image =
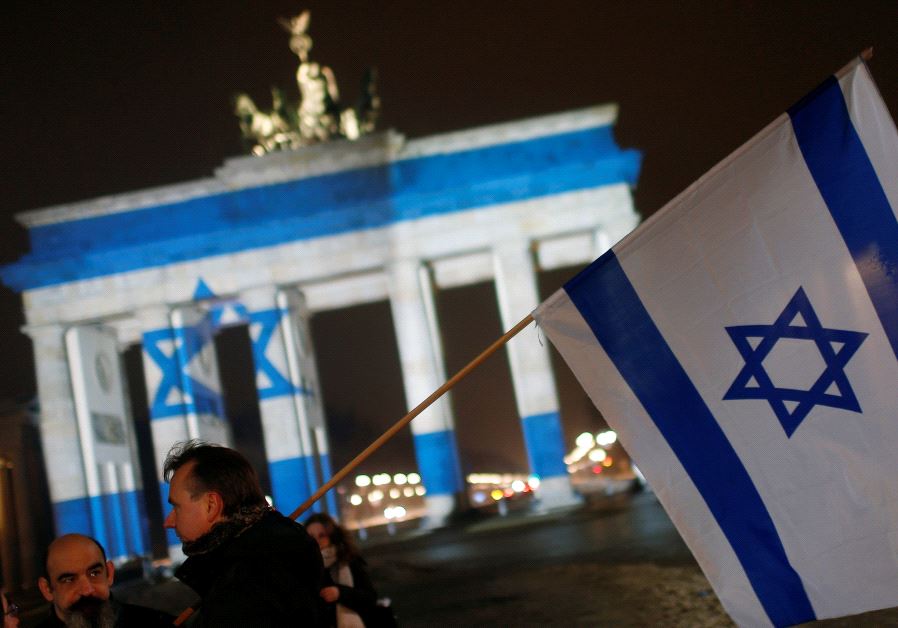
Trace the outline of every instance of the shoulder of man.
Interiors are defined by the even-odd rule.
[[[246,577],[254,577],[256,567],[261,563],[271,566],[281,563],[292,564],[294,569],[305,571],[312,570],[317,578],[321,560],[317,545],[300,524],[275,511],[270,511],[260,520],[237,536],[226,541],[220,546],[205,554],[191,556],[176,570],[175,575],[204,598],[213,586],[221,587],[222,583],[241,577],[241,573]]]
[[[213,585],[203,600],[202,612],[205,625],[215,625],[232,617],[250,622],[245,624],[238,621],[231,625],[281,625],[288,618],[302,625],[318,625],[318,597],[323,569],[321,555],[316,542],[307,534],[302,525],[283,515],[273,511],[237,538],[227,552],[229,559],[223,564]]]
[[[200,611],[200,626],[247,626],[318,625],[318,586],[312,586],[310,574],[304,573],[309,569],[290,561],[286,555],[275,560],[271,555],[261,556],[244,556],[223,570],[203,599]]]
[[[254,554],[261,552],[270,552],[276,555],[282,555],[286,553],[310,553],[319,554],[317,543],[310,537],[301,524],[287,517],[276,511],[271,511],[262,519],[239,537],[235,545],[244,550],[250,549]]]

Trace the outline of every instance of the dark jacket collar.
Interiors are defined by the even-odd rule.
[[[195,591],[202,597],[206,595],[218,578],[234,565],[244,560],[257,561],[266,556],[281,557],[296,543],[291,537],[297,533],[294,522],[275,511],[268,511],[262,518],[239,534],[222,542],[214,549],[206,553],[189,557],[175,572],[176,577]]]

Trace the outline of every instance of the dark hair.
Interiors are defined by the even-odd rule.
[[[306,519],[305,524],[307,527],[313,523],[318,523],[322,525],[332,545],[336,548],[337,556],[337,561],[343,563],[348,563],[357,558],[361,558],[360,553],[351,535],[343,528],[328,513],[314,513]]]
[[[189,463],[195,463],[187,480],[186,486],[192,498],[203,492],[213,491],[219,494],[224,502],[223,515],[230,516],[236,513],[242,508],[258,506],[267,503],[261,488],[255,471],[247,459],[236,450],[195,439],[174,444],[168,453],[163,464],[163,476],[166,482],[170,482],[173,475],[181,467]]]
[[[105,550],[101,543],[94,538],[86,535],[72,533],[64,536],[80,536],[93,543],[99,550],[104,564],[104,569],[107,558]],[[50,546],[47,546],[47,548],[44,552],[43,571],[43,576],[49,580],[50,578],[48,564],[49,562]]]

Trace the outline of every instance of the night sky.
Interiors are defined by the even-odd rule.
[[[634,205],[646,218],[867,46],[875,48],[870,68],[893,115],[898,111],[898,2],[562,2],[258,1],[15,2],[5,4],[2,26],[2,87],[0,97],[5,142],[0,183],[0,263],[10,263],[28,250],[27,238],[12,216],[20,211],[210,176],[225,159],[243,152],[230,102],[235,93],[246,90],[261,106],[268,106],[270,85],[278,85],[294,97],[296,60],[276,19],[311,9],[312,59],[333,68],[345,102],[354,101],[364,68],[377,67],[383,108],[379,129],[393,129],[411,138],[612,102],[621,106],[615,135],[621,147],[640,149],[644,159]],[[313,325],[334,439],[343,441],[334,462],[347,460],[405,412],[387,303],[316,315]],[[466,466],[522,466],[522,448],[505,360],[495,359],[454,397]],[[450,373],[463,365],[501,333],[491,285],[442,292],[438,298]],[[17,330],[24,323],[19,296],[0,286],[0,399],[28,400],[35,392],[30,342]],[[568,440],[599,421],[563,366],[558,368]],[[544,297],[576,269],[541,278]],[[397,441],[394,454],[406,458],[410,445],[406,435]],[[507,445],[494,449],[491,438]]]

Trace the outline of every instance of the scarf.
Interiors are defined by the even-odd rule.
[[[321,553],[325,569],[330,569],[335,563],[337,559],[337,551],[336,547],[332,545],[321,549]],[[333,580],[336,582],[336,579]]]
[[[273,509],[265,503],[261,505],[241,508],[228,518],[217,523],[205,534],[192,541],[183,542],[182,547],[184,554],[188,556],[194,556],[206,554],[216,549],[229,540],[237,537],[254,525]]]
[[[332,579],[335,584],[351,588],[354,586],[354,580],[349,566],[345,563],[337,563],[337,550],[335,546],[329,546],[321,550],[324,567],[329,570]],[[353,610],[339,603],[339,600],[336,604],[336,624],[337,628],[364,628],[365,625],[360,616]]]

